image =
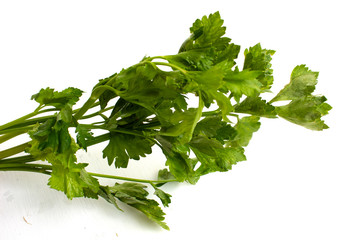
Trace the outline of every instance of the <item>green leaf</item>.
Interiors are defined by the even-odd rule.
[[[312,95],[313,92],[317,83],[318,72],[313,72],[304,65],[300,65],[295,67],[291,75],[290,83],[283,88],[270,102],[285,100],[292,100],[288,105],[276,107],[276,110],[279,116],[291,122],[305,127],[312,130],[320,130],[327,129],[328,127],[321,118],[321,117],[326,115],[331,110],[331,106],[324,101],[328,100],[323,96],[316,96]]]
[[[287,100],[296,100],[303,97],[310,96],[313,91],[315,90],[315,86],[317,83],[318,72],[313,72],[304,65],[297,65],[292,72],[291,77],[290,83],[285,86],[270,102],[270,103],[278,101]]]
[[[44,105],[53,106],[57,108],[61,108],[68,104],[72,106],[73,105],[78,101],[81,96],[83,92],[79,89],[71,87],[68,88],[60,92],[54,91],[55,90],[50,88],[42,89],[38,93],[33,95],[31,98],[32,99],[39,103],[40,105]]]
[[[245,50],[244,54],[245,56],[244,65],[243,69],[247,69],[253,71],[261,71],[262,73],[257,78],[260,82],[262,85],[261,89],[264,90],[270,89],[273,82],[273,75],[272,77],[273,70],[271,69],[271,65],[272,55],[276,52],[273,50],[262,49],[260,43],[256,44],[256,45]]]
[[[238,120],[238,121],[234,128],[236,129],[237,133],[237,135],[231,140],[229,145],[232,147],[246,147],[249,143],[252,137],[254,132],[258,131],[261,125],[259,121],[260,118],[255,116],[247,116],[249,117],[244,117]]]
[[[224,79],[225,85],[226,88],[230,90],[233,96],[235,97],[236,101],[240,101],[239,100],[243,94],[247,96],[254,96],[260,93],[262,84],[256,78],[262,74],[260,71],[251,71],[246,69],[240,72],[238,68],[235,69],[235,70],[227,73]]]
[[[54,153],[62,153],[67,151],[71,147],[72,139],[70,135],[68,130],[69,126],[68,124],[61,120],[57,121],[53,118],[52,118],[41,124],[36,126],[33,130],[29,131],[29,134],[33,141],[33,145],[37,141],[38,150],[44,150],[48,148]]]
[[[163,136],[155,136],[160,145],[163,152],[167,159],[166,164],[169,168],[171,173],[176,179],[177,181],[181,182],[186,181],[192,184],[194,184],[199,180],[199,176],[195,173],[194,169],[196,162],[189,158],[190,149],[187,145],[183,145],[176,142],[176,138],[174,138]]]
[[[233,111],[233,107],[230,100],[227,96],[222,93],[217,91],[218,92],[212,91],[208,91],[208,96],[211,96],[211,98],[215,99],[219,108],[221,111],[222,117],[224,121],[230,122],[230,121],[227,116],[229,113]]]
[[[129,159],[139,160],[141,156],[144,157],[152,152],[151,148],[154,143],[143,137],[126,134],[116,133],[111,133],[110,141],[106,147],[103,151],[103,157],[108,159],[109,166],[115,161],[115,167],[120,168],[126,168],[128,164]]]
[[[110,191],[114,193],[116,197],[130,196],[129,197],[129,202],[132,201],[135,203],[141,202],[142,199],[145,199],[148,194],[149,193],[145,190],[146,186],[142,184],[133,182],[126,182],[121,184],[117,183],[114,186],[110,187]]]
[[[99,101],[101,109],[107,108],[106,107],[109,101],[117,96],[114,92],[109,90],[105,90],[99,97]],[[102,79],[99,80],[98,84],[96,84],[93,88],[93,90],[100,86],[105,85],[106,85],[112,81],[114,81],[117,75],[117,73],[114,73],[114,74],[106,78]]]
[[[180,59],[176,59],[177,62],[182,64],[188,70],[206,70],[220,62],[225,61],[231,62],[233,67],[235,64],[235,60],[238,56],[240,50],[240,46],[234,44],[230,44],[231,39],[224,36],[226,29],[223,25],[223,21],[220,16],[219,12],[215,12],[215,13],[196,20],[190,29],[191,35],[182,45],[179,51],[180,54],[186,53],[183,55],[179,55]],[[197,54],[195,59],[193,53]],[[170,61],[174,61],[173,57]],[[201,52],[201,54],[197,53]]]
[[[214,62],[214,58],[209,50],[199,49],[195,49],[193,50],[189,50],[185,52],[181,52],[175,55],[171,55],[165,56],[166,60],[168,60],[170,64],[171,63],[176,65],[186,70],[191,71],[196,71],[200,70],[201,71],[210,69],[213,66]]]
[[[215,12],[215,13],[208,16],[203,16],[201,20],[199,19],[196,20],[190,30],[192,34],[193,44],[189,44],[190,46],[185,47],[186,50],[194,48],[198,48],[215,47],[218,49],[223,49],[227,46],[230,41],[230,39],[222,36],[225,34],[226,29],[223,25],[223,21],[220,16],[219,12]]]
[[[71,165],[71,168],[65,168],[62,164],[54,163],[52,165],[52,173],[50,178],[48,184],[51,188],[64,192],[69,199],[76,197],[84,197],[83,186],[83,182],[80,177],[80,171],[87,165],[81,164],[75,164]]]
[[[167,121],[172,125],[167,126],[164,124],[165,126],[161,128],[160,134],[166,136],[179,137],[179,143],[186,143],[190,141],[192,137],[194,129],[201,116],[203,104],[201,99],[199,105],[197,109],[193,108],[183,111],[176,111],[168,117]],[[161,118],[164,119],[164,117]]]
[[[165,168],[160,170],[159,169],[158,176],[158,180],[175,180],[175,178],[167,168]],[[167,183],[165,182],[163,183],[159,183],[155,184],[156,187],[160,187],[164,185],[165,184]]]
[[[82,169],[80,172],[80,178],[85,186],[83,189],[85,198],[86,197],[95,198],[97,199],[98,197],[98,193],[100,189],[100,186],[98,180],[90,175],[85,169]]]
[[[111,193],[110,188],[109,186],[100,186],[98,193],[98,197],[99,196],[103,198],[108,202],[115,206],[118,210],[123,211],[118,204],[117,198]]]
[[[199,88],[202,90],[216,90],[221,87],[223,78],[225,74],[231,67],[228,62],[222,62],[213,66],[206,71],[202,71],[190,72],[188,73],[191,78],[199,84]]]
[[[143,107],[154,113],[157,106],[167,100],[178,100],[180,98],[184,98],[175,87],[169,87],[167,84],[167,79],[168,75],[157,68],[156,65],[150,62],[143,62],[145,63],[132,66],[126,69],[124,69],[111,80],[110,85],[116,92],[116,94],[125,100],[132,103]]]
[[[172,197],[171,195],[156,187],[153,188],[155,188],[155,192],[154,193],[161,201],[164,207],[169,207],[169,205],[171,202],[171,197]]]
[[[99,184],[97,180],[86,172],[85,167],[89,164],[83,163],[76,163],[77,159],[75,154],[78,148],[74,140],[70,138],[70,144],[71,145],[67,146],[67,140],[63,142],[66,143],[66,148],[62,142],[63,150],[55,152],[53,151],[46,155],[46,159],[52,166],[52,171],[51,176],[48,183],[50,187],[60,191],[63,191],[69,199],[76,197],[86,197],[97,198],[97,193],[99,189]],[[62,130],[64,133],[65,135],[65,130]]]
[[[63,106],[60,111],[58,115],[57,116],[57,120],[61,120],[67,123],[71,123],[73,119],[72,118],[73,111],[72,110],[72,106],[69,104],[67,104]]]
[[[212,172],[219,171],[224,172],[232,169],[232,165],[236,164],[237,162],[246,160],[243,149],[239,147],[233,148],[224,147],[221,143],[216,140],[208,138],[204,136],[194,137],[190,144],[190,148],[195,154],[197,158],[201,163],[200,167],[196,170],[199,174],[203,175]]]
[[[209,138],[214,138],[222,144],[227,140],[231,139],[235,136],[237,132],[236,131],[231,125],[224,121],[222,121],[222,117],[218,116],[208,116],[201,120],[197,125],[195,129],[194,134],[195,136],[204,135],[208,137]]]
[[[275,118],[277,117],[277,113],[275,107],[268,103],[260,97],[246,97],[243,101],[239,103],[234,106],[234,109],[236,113],[245,113],[250,114],[254,116],[264,117],[271,118]]]
[[[133,204],[129,203],[129,205],[135,208],[143,213],[151,220],[166,230],[170,230],[170,229],[164,221],[165,219],[165,214],[161,208],[160,208],[158,203],[154,200],[143,200],[143,203],[137,203]],[[122,201],[123,199],[126,204],[127,199],[125,198],[118,198]]]
[[[77,135],[76,136],[77,144],[86,151],[87,151],[87,141],[94,139],[93,134],[90,130],[83,125],[80,125],[80,124],[76,127],[76,131]]]
[[[327,115],[331,108],[329,104],[325,103],[326,99],[324,96],[311,96],[291,101],[288,105],[282,106],[276,108],[279,116],[291,122],[302,126],[309,129],[314,130],[321,131],[319,130],[327,129],[328,127],[321,118],[322,116]]]
[[[218,52],[216,60],[215,59],[214,64],[219,63],[223,61],[231,62],[233,67],[236,63],[235,61],[238,57],[238,55],[240,51],[240,46],[235,44],[231,43],[223,50]]]
[[[43,123],[41,124],[37,124],[34,128],[33,130],[29,131],[29,134],[32,139],[35,139],[41,141],[47,139],[53,128],[56,122],[56,118],[50,118]]]
[[[165,169],[159,170],[158,175],[158,180],[166,180],[175,179],[175,178],[168,169],[164,168]]]
[[[115,186],[109,188],[111,193],[118,199],[132,207],[133,207],[145,214],[149,219],[160,225],[163,229],[169,230],[169,228],[164,221],[165,217],[164,218],[165,214],[159,206],[158,202],[154,200],[147,198],[148,192],[145,190],[146,186],[141,184],[135,183],[130,183],[126,182],[121,184],[116,183]]]
[[[88,165],[84,163],[76,163],[76,157],[72,152],[66,153],[58,154],[51,159],[47,159],[52,165],[52,172],[48,184],[52,188],[64,192],[69,199],[76,197],[88,197],[97,198],[97,193],[99,189],[99,184],[97,180],[93,177],[88,174],[84,169]]]

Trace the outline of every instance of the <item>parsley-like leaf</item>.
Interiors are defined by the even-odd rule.
[[[101,80],[94,86],[88,99],[80,108],[73,111],[73,107],[82,95],[82,91],[71,87],[59,92],[50,88],[42,89],[31,98],[40,104],[33,112],[0,126],[0,143],[26,132],[30,135],[31,141],[0,152],[0,170],[12,170],[17,169],[34,171],[50,175],[48,184],[52,188],[64,192],[69,199],[77,197],[103,198],[121,211],[120,204],[124,203],[142,212],[150,219],[164,228],[169,228],[164,222],[165,214],[159,206],[160,200],[164,207],[168,207],[171,201],[171,195],[158,188],[170,182],[188,182],[194,185],[204,174],[229,171],[238,162],[246,160],[244,152],[254,133],[260,129],[260,117],[274,118],[281,117],[291,122],[313,130],[322,130],[328,127],[321,118],[327,114],[331,108],[324,96],[313,95],[317,81],[318,73],[310,70],[303,64],[294,68],[290,81],[270,102],[266,101],[261,94],[269,91],[273,83],[271,60],[275,51],[263,48],[258,44],[245,50],[245,58],[243,68],[238,67],[236,61],[241,47],[232,42],[225,34],[226,29],[220,16],[219,11],[196,20],[190,29],[190,37],[185,40],[178,53],[162,56],[146,56],[141,61],[110,76]],[[158,172],[158,180],[147,180],[87,172],[85,169],[88,163],[77,163],[76,152],[81,148],[86,150],[89,146],[108,141],[102,155],[111,166],[126,168],[130,159],[138,160],[151,152],[154,145],[160,148],[165,156],[164,164],[168,167]],[[130,181],[112,186],[101,186],[96,177],[102,177]],[[159,202],[149,198],[145,183],[153,187],[154,191],[153,196],[159,198]],[[24,149],[27,155],[19,157],[11,157]],[[30,161],[45,160],[48,164],[30,164]],[[273,105],[273,102],[289,100],[286,105]],[[194,107],[189,100],[197,97],[197,103]],[[107,132],[96,136],[97,130]],[[75,127],[76,143],[72,136]],[[112,106],[108,106],[112,101],[117,102]],[[91,123],[83,124],[84,119]]]
[[[331,106],[324,101],[328,100],[323,96],[317,96],[311,95],[315,89],[315,86],[317,82],[318,72],[314,72],[310,70],[304,65],[300,65],[295,67],[291,75],[290,83],[283,88],[270,102],[285,100],[292,100],[288,105],[276,107],[279,116],[289,121],[312,130],[320,130],[327,129],[328,127],[321,118],[326,115],[331,110]]]
[[[317,83],[318,72],[314,72],[310,70],[304,65],[300,65],[295,67],[291,74],[291,78],[290,83],[285,86],[270,102],[273,102],[285,100],[294,100],[311,95],[311,93],[315,90],[315,86]]]
[[[262,73],[259,71],[254,71],[246,70],[240,71],[237,67],[234,71],[230,72],[226,75],[224,79],[225,83],[225,87],[229,89],[236,100],[236,101],[240,101],[239,100],[243,94],[247,96],[254,96],[260,92],[262,84],[257,79],[257,77]]]
[[[194,137],[190,144],[190,148],[195,154],[197,158],[201,163],[200,167],[196,170],[198,174],[202,175],[217,171],[227,171],[231,169],[233,165],[240,161],[246,160],[243,149],[241,148],[231,148],[225,147],[219,142],[213,139],[208,138],[203,136]]]
[[[94,139],[93,133],[91,132],[89,128],[87,128],[82,125],[78,125],[76,128],[76,134],[77,132],[76,138],[78,145],[85,150],[87,150],[87,142],[92,139]]]
[[[155,192],[154,193],[161,201],[164,207],[169,207],[169,205],[171,202],[171,197],[172,197],[171,195],[156,187],[153,188],[155,188]]]
[[[103,151],[103,157],[108,159],[108,164],[111,165],[115,160],[115,167],[120,168],[126,168],[130,159],[138,160],[142,157],[145,157],[146,154],[150,154],[152,152],[151,147],[154,144],[145,138],[140,137],[127,134],[116,133],[112,133],[109,143]]]
[[[158,202],[154,200],[147,198],[148,192],[145,190],[146,186],[138,183],[130,183],[126,182],[121,184],[116,184],[112,187],[110,187],[110,191],[116,198],[132,207],[133,207],[145,214],[149,219],[155,222],[165,229],[169,231],[169,227],[163,222],[165,218],[165,214],[159,206]]]
[[[277,116],[276,108],[269,103],[259,97],[248,97],[238,104],[237,103],[234,107],[235,112],[240,113],[245,113],[250,114],[254,116],[264,117],[271,118],[276,118]]]
[[[249,117],[244,117],[238,120],[237,124],[233,127],[235,128],[237,133],[235,137],[230,141],[230,145],[233,147],[240,147],[238,146],[244,147],[248,145],[253,135],[253,133],[259,130],[261,124],[259,123],[260,118],[255,116],[247,116]]]
[[[262,84],[261,89],[264,90],[270,89],[274,79],[272,75],[273,71],[271,68],[271,64],[272,56],[275,52],[274,50],[262,49],[260,43],[256,44],[256,45],[245,50],[244,54],[245,56],[244,65],[243,69],[247,69],[255,71],[261,71],[262,73],[257,78],[260,82]]]
[[[277,107],[277,111],[279,116],[291,122],[305,127],[309,129],[314,130],[321,131],[319,130],[327,129],[328,127],[321,118],[322,116],[326,115],[331,108],[329,104],[325,103],[326,99],[324,96],[311,96],[291,101],[290,103],[284,106]]]
[[[65,106],[66,104],[73,105],[78,101],[81,96],[83,92],[79,89],[71,87],[68,88],[60,92],[54,91],[55,90],[51,88],[41,89],[38,93],[33,95],[31,98],[37,102],[42,105],[55,106],[53,107],[61,108]]]

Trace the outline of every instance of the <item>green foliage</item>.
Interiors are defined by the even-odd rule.
[[[111,136],[109,143],[103,151],[103,157],[108,159],[109,166],[115,161],[115,167],[120,168],[126,168],[128,164],[129,159],[139,160],[140,156],[145,158],[145,154],[150,154],[153,143],[145,138],[126,134],[114,133]]]
[[[277,113],[275,107],[273,106],[265,100],[261,99],[261,97],[247,97],[240,103],[235,105],[233,110],[237,113],[244,113],[249,114],[255,116],[271,118],[275,118],[277,117]]]
[[[154,200],[147,198],[149,193],[145,190],[146,186],[142,184],[136,183],[126,182],[121,184],[117,183],[111,187],[105,186],[101,186],[101,189],[99,195],[112,204],[117,208],[121,210],[117,201],[118,200],[136,209],[145,214],[148,218],[167,230],[170,228],[164,222],[165,214],[159,206],[159,204]]]
[[[291,74],[290,83],[285,86],[271,101],[272,102],[286,100],[296,100],[310,95],[315,90],[315,86],[317,83],[318,72],[314,72],[310,70],[304,65],[296,66]]]
[[[318,72],[314,72],[310,70],[304,65],[300,65],[295,67],[291,75],[290,83],[285,86],[270,102],[273,102],[285,100],[291,100],[291,102],[286,105],[277,107],[276,110],[279,116],[289,121],[312,130],[320,130],[327,129],[328,127],[321,118],[329,113],[332,107],[324,101],[328,100],[323,96],[318,96],[312,95],[315,89],[317,82]]]
[[[60,92],[54,91],[55,90],[50,88],[42,89],[38,93],[33,95],[31,98],[37,102],[41,105],[53,106],[57,108],[62,108],[68,104],[71,106],[75,104],[79,99],[81,96],[83,92],[76,88],[70,87]]]
[[[317,81],[318,73],[310,70],[304,65],[296,66],[291,74],[290,81],[270,102],[265,100],[261,93],[269,92],[274,80],[271,62],[274,51],[262,48],[260,43],[245,50],[245,58],[243,68],[239,67],[236,62],[241,46],[232,43],[230,38],[225,36],[226,29],[218,11],[195,21],[190,29],[190,37],[185,40],[178,53],[163,56],[145,57],[139,62],[108,77],[100,80],[93,88],[89,99],[78,109],[72,109],[82,94],[81,90],[71,87],[59,92],[50,88],[42,89],[31,98],[39,103],[39,107],[32,113],[4,125],[0,126],[0,133],[2,141],[25,132],[29,134],[31,142],[0,153],[0,170],[7,168],[41,172],[50,175],[48,184],[51,188],[64,192],[69,199],[77,197],[102,198],[120,210],[121,203],[126,204],[138,210],[165,229],[169,229],[164,220],[165,215],[159,203],[167,208],[171,202],[171,195],[159,188],[170,182],[187,182],[195,185],[202,176],[214,172],[225,172],[231,170],[238,162],[246,160],[245,150],[255,132],[259,131],[261,117],[272,118],[280,117],[312,130],[322,130],[328,128],[322,119],[331,109],[324,96],[313,95]],[[159,171],[157,180],[138,179],[87,172],[86,168],[89,163],[78,163],[76,153],[81,149],[86,151],[90,146],[107,141],[102,153],[109,166],[113,165],[117,168],[127,168],[131,160],[139,160],[152,152],[154,146],[160,148],[164,156],[164,169]],[[109,186],[101,186],[97,178],[102,177],[130,181]],[[153,194],[160,202],[150,198],[145,184],[153,186]],[[24,150],[28,154],[20,158],[7,158]],[[288,104],[274,107],[273,102],[289,100]],[[44,160],[46,164],[29,164],[37,160]],[[54,112],[49,116],[33,117],[49,112]],[[15,161],[15,165],[8,165],[9,161]]]
[[[271,66],[272,55],[276,52],[273,50],[262,49],[260,43],[256,44],[256,45],[245,50],[244,54],[245,56],[244,65],[243,69],[247,69],[255,71],[260,71],[261,73],[258,77],[259,82],[262,84],[262,90],[266,90],[270,89],[274,79],[272,75],[273,71],[271,68],[272,64]]]

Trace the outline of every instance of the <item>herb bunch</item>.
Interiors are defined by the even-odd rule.
[[[49,88],[42,89],[31,97],[40,105],[33,112],[0,126],[0,144],[23,134],[28,134],[32,140],[0,152],[0,171],[24,171],[41,173],[49,175],[48,185],[52,188],[64,192],[69,199],[78,197],[103,198],[121,211],[121,202],[136,208],[162,227],[168,229],[164,219],[165,214],[160,206],[168,207],[171,201],[171,195],[162,191],[161,186],[169,182],[187,182],[194,184],[204,175],[214,172],[227,172],[238,162],[246,160],[244,149],[248,144],[254,132],[260,130],[260,117],[271,118],[282,118],[312,130],[322,130],[328,127],[321,118],[331,109],[324,96],[313,95],[317,81],[318,73],[310,70],[304,65],[296,66],[291,74],[290,81],[277,95],[269,101],[263,100],[262,93],[269,92],[273,82],[271,59],[275,51],[264,49],[258,44],[245,50],[245,60],[241,70],[236,63],[240,50],[240,46],[232,43],[230,38],[224,36],[226,29],[218,11],[195,21],[190,29],[191,34],[181,46],[179,52],[173,55],[145,57],[138,63],[99,81],[93,88],[90,97],[80,108],[74,108],[84,91],[71,87],[59,92]],[[156,180],[136,179],[90,172],[86,170],[87,163],[78,163],[76,153],[102,142],[107,142],[102,155],[109,165],[118,168],[126,168],[131,162],[152,153],[153,147],[158,146],[165,156],[164,169],[160,169]],[[98,178],[110,178],[121,181],[112,186],[104,186],[99,183]],[[197,106],[189,107],[189,98],[196,98]],[[288,100],[287,104],[274,107],[273,102]],[[158,198],[159,202],[149,197],[149,189]],[[93,133],[100,129],[106,133],[100,134]],[[90,121],[101,117],[100,121]],[[76,135],[70,133],[75,130]]]

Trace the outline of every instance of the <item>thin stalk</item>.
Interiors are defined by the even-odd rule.
[[[0,168],[0,171],[18,171],[33,172],[40,173],[44,174],[49,175],[52,173],[47,170],[39,168],[35,168],[21,167],[14,167],[12,168]]]
[[[31,126],[25,126],[17,128],[17,127],[5,129],[0,131],[0,135],[11,133],[18,132],[22,132],[24,133],[28,131],[29,130],[33,129],[33,125],[29,125]]]
[[[52,167],[48,165],[40,164],[30,164],[12,163],[4,163],[6,164],[1,163],[0,166],[0,171],[17,171],[34,172],[41,173],[49,175],[51,174]]]
[[[108,133],[100,135],[88,140],[86,143],[87,146],[90,146],[95,145],[108,140],[110,139],[110,133]]]
[[[5,134],[4,134],[0,136],[0,143],[6,142],[6,141],[11,139],[26,132],[25,130],[21,130],[23,131],[18,131]]]
[[[115,132],[127,134],[136,136],[145,137],[141,132],[136,131],[128,129],[121,129],[117,128],[115,129],[108,129],[105,127],[99,126],[95,126],[91,124],[81,124],[81,126],[84,126],[90,129],[99,129],[106,130],[111,132]]]
[[[95,102],[89,109],[96,107],[100,105],[100,102]],[[81,108],[77,108],[79,109],[75,109],[74,108],[73,113],[77,113]]]
[[[0,164],[0,169],[18,168],[27,168],[25,167],[32,168],[40,168],[46,170],[52,170],[52,166],[44,164],[36,164],[18,163],[3,163],[5,164]]]
[[[0,162],[0,164],[11,163],[22,163],[33,162],[38,160],[40,160],[31,155],[26,155],[24,156],[9,158],[1,159]]]
[[[161,65],[171,67],[171,68],[179,70],[181,72],[186,75],[187,73],[187,71],[182,68],[181,68],[178,66],[170,63],[164,62],[150,62],[156,65]]]
[[[176,179],[162,180],[150,180],[142,179],[130,178],[126,177],[118,176],[103,174],[89,172],[90,175],[96,177],[106,178],[113,179],[121,180],[135,182],[147,183],[152,184],[164,183],[173,182],[177,182],[177,180]]]
[[[114,108],[114,106],[112,106],[104,109],[91,114],[86,115],[80,118],[83,119],[81,120],[91,118],[99,115],[105,112]]]
[[[57,117],[55,115],[51,115],[49,116],[45,116],[36,118],[32,118],[24,121],[11,127],[6,129],[5,131],[7,130],[11,130],[11,129],[23,127],[32,126],[37,123],[42,123],[48,120],[49,119]]]
[[[39,106],[34,112],[30,113],[12,121],[0,126],[0,130],[3,130],[19,123],[21,123],[25,120],[37,115],[38,114],[39,114],[40,109],[41,111],[42,106]]]
[[[214,116],[221,115],[221,111],[219,110],[213,110],[215,111],[210,111],[204,112],[203,111],[202,116],[206,117],[204,116]],[[228,113],[227,115],[231,116],[238,117],[238,114],[234,113]]]
[[[93,107],[98,99],[105,90],[108,90],[115,91],[115,93],[118,93],[118,91],[110,86],[104,85],[99,85],[99,86],[95,88],[92,92],[90,97],[89,98],[81,108],[75,111],[74,118],[78,120],[82,118],[87,111]]]
[[[25,149],[31,146],[28,141],[27,143],[24,143],[14,147],[1,151],[0,152],[0,160],[14,155],[22,152],[26,150]]]
[[[44,122],[49,119],[56,117],[53,115],[40,117],[36,118],[31,118],[39,114],[52,111],[56,111],[59,109],[52,108],[51,109],[47,109],[39,111],[40,110],[36,110],[32,113],[26,115],[13,121],[3,125],[0,128],[0,135],[2,134],[9,133],[11,132],[24,130],[25,132],[28,130],[32,129],[33,125],[37,123],[41,123]],[[37,109],[41,109],[40,107]]]
[[[79,119],[89,110],[87,109],[90,109],[95,102],[96,102],[97,98],[96,96],[91,96],[79,110],[75,113],[74,118],[78,120]]]
[[[10,163],[6,164],[0,164],[0,171],[22,171],[37,172],[49,174],[52,169],[52,166],[43,164],[27,164],[13,163]],[[141,179],[125,177],[112,175],[102,174],[98,173],[88,172],[88,174],[94,177],[106,178],[111,179],[127,181],[153,184],[164,183],[173,182],[177,182],[177,180],[175,179],[163,180],[153,180]]]

